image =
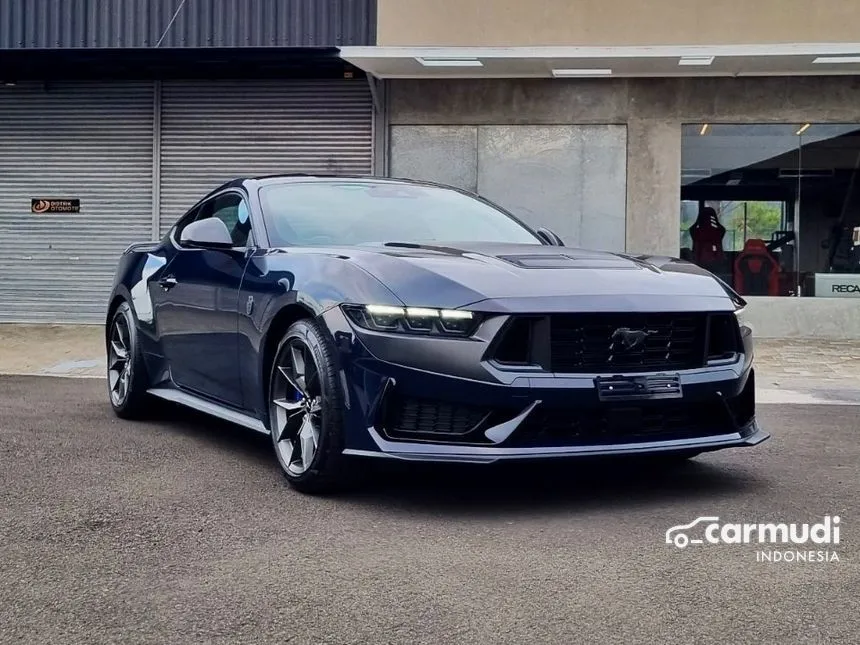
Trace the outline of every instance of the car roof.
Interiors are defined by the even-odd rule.
[[[224,183],[210,192],[212,194],[228,188],[243,187],[248,188],[291,183],[301,183],[314,182],[327,183],[335,181],[358,181],[376,183],[433,186],[450,188],[454,187],[432,182],[401,178],[396,178],[353,174],[292,173],[288,174],[277,174],[253,176],[238,177]]]
[[[360,181],[369,183],[409,185],[435,187],[453,190],[474,196],[478,196],[474,192],[450,185],[429,181],[354,174],[347,175],[343,174],[303,173],[278,174],[237,177],[227,181],[212,189],[194,204],[193,208],[224,190],[232,188],[239,188],[249,192],[262,186],[312,182],[329,183],[337,181]]]

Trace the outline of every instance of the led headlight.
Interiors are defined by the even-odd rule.
[[[440,324],[448,333],[467,333],[473,328],[473,317],[472,312],[457,310],[440,310]]]
[[[406,314],[405,318],[407,324],[411,330],[420,331],[432,331],[437,320],[440,316],[439,310],[424,308],[406,308]]]
[[[381,329],[396,329],[399,321],[403,314],[403,309],[399,307],[380,305],[371,305],[364,308],[368,319],[372,326]]]
[[[344,312],[354,323],[366,329],[378,331],[455,336],[469,336],[478,324],[478,316],[471,311],[441,309],[418,307],[403,307],[371,304],[369,305],[343,305]]]

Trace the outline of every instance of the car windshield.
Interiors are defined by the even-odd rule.
[[[261,188],[260,197],[267,230],[273,246],[300,245],[354,245],[389,242],[491,242],[529,244],[542,243],[534,234],[504,212],[457,190],[436,186],[360,181],[328,181],[275,184]]]

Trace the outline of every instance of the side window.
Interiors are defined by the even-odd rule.
[[[247,205],[239,195],[232,193],[228,193],[215,198],[211,205],[211,212],[207,213],[201,213],[201,217],[211,216],[220,219],[226,226],[231,235],[235,247],[247,247],[250,230],[250,219]]]
[[[186,213],[174,226],[170,234],[178,245],[181,238],[182,230],[188,225],[197,219],[200,209],[198,208],[194,208]]]

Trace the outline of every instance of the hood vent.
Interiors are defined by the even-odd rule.
[[[637,269],[637,264],[631,261],[617,256],[593,257],[587,257],[579,258],[562,254],[535,254],[533,255],[499,255],[499,259],[522,268],[532,269]]]

